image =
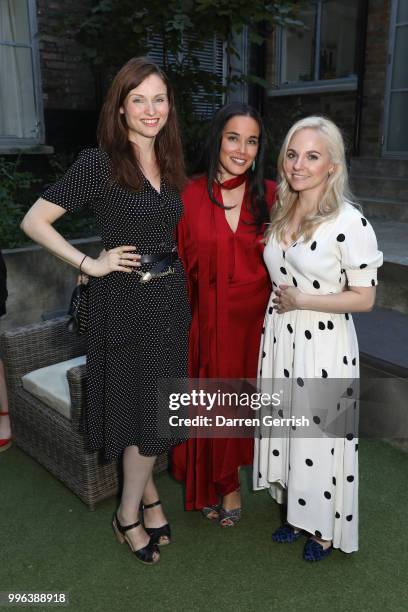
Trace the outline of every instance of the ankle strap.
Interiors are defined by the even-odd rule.
[[[5,416],[9,415],[9,412],[4,412],[0,411],[0,416]]]
[[[115,514],[116,524],[120,532],[123,533],[129,530],[139,526],[141,524],[139,519],[137,522],[136,522],[132,524],[124,526],[120,523],[116,512]]]
[[[161,504],[161,502],[162,501],[158,500],[153,503],[149,504],[144,504],[142,505],[143,509],[147,509],[152,508]]]

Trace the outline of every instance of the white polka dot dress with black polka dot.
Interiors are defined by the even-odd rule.
[[[157,410],[157,385],[160,378],[183,378],[187,376],[187,352],[190,315],[184,272],[181,262],[177,260],[174,273],[141,284],[137,273],[114,272],[103,277],[90,279],[87,366],[87,397],[86,426],[90,450],[102,449],[107,462],[117,458],[128,445],[137,445],[144,456],[155,456],[169,449],[182,440],[160,437],[158,433]],[[175,247],[175,228],[183,210],[182,202],[177,192],[162,179],[159,194],[145,178],[140,192],[133,192],[112,181],[110,160],[107,154],[98,149],[86,149],[60,180],[45,191],[42,197],[72,213],[86,206],[94,213],[105,250],[125,245],[135,245],[137,253],[146,254],[169,252]],[[144,264],[139,270],[148,271],[152,265]]]
[[[273,290],[266,313],[260,351],[260,384],[268,385],[267,379],[293,379],[297,391],[292,397],[292,410],[295,396],[301,403],[301,394],[307,390],[307,378],[359,379],[359,350],[352,316],[348,313],[336,314],[299,310],[278,314],[273,307],[274,291],[280,284],[293,285],[307,294],[324,295],[338,293],[350,286],[370,287],[377,284],[377,269],[382,263],[382,253],[378,251],[376,237],[371,226],[358,210],[349,203],[345,203],[336,217],[321,224],[307,243],[302,239],[284,249],[272,236],[265,248],[264,257],[273,282]],[[358,550],[358,442],[353,432],[347,429],[349,416],[345,416],[341,426],[342,437],[331,437],[319,433],[319,438],[289,435],[289,439],[280,437],[278,428],[271,428],[255,441],[254,470],[254,489],[269,488],[272,497],[280,503],[287,502],[287,521],[295,526],[332,542],[335,547],[349,553]],[[319,426],[321,417],[315,413],[312,426]]]

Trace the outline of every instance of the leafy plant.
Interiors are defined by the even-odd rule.
[[[2,248],[18,246],[26,240],[19,227],[25,211],[32,197],[32,191],[35,184],[39,182],[33,173],[21,169],[21,159],[19,155],[15,160],[10,160],[0,156],[0,244]]]
[[[29,239],[20,229],[20,224],[27,210],[40,195],[46,184],[51,184],[60,178],[71,164],[73,160],[73,154],[56,154],[49,158],[50,171],[45,180],[32,172],[21,169],[22,161],[20,156],[13,160],[0,156],[0,248],[16,248],[30,243]],[[66,238],[75,238],[96,235],[97,231],[93,221],[85,212],[75,216],[65,216],[56,222],[56,227]]]
[[[95,0],[88,12],[60,16],[59,36],[71,37],[81,44],[85,58],[92,67],[100,96],[117,69],[131,57],[161,51],[161,64],[175,88],[187,159],[196,159],[198,144],[206,130],[206,121],[194,113],[194,97],[198,94],[210,101],[221,94],[228,94],[235,87],[244,82],[263,87],[269,86],[261,75],[252,74],[244,75],[236,74],[233,69],[234,59],[239,58],[236,36],[246,30],[250,44],[262,45],[275,25],[298,27],[303,25],[296,17],[298,11],[305,2],[281,0],[270,2],[237,0],[153,0]],[[204,69],[200,62],[199,53],[214,35],[223,42],[226,56],[226,75],[223,83],[216,74]]]

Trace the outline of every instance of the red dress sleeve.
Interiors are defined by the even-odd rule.
[[[176,231],[176,236],[179,256],[182,262],[186,272],[188,275],[197,266],[197,254],[196,250],[197,246],[195,238],[196,220],[200,206],[200,190],[196,180],[191,180],[186,186],[182,194],[183,210],[183,214],[178,224]]]
[[[186,282],[190,303],[191,301],[191,289],[190,276],[188,272],[187,260],[186,251],[186,244],[188,239],[187,235],[188,227],[185,216],[185,211],[177,226],[176,231],[176,237],[178,254],[181,261],[186,274]]]
[[[182,199],[184,211],[176,229],[176,237],[179,256],[185,270],[187,286],[190,303],[193,301],[193,284],[194,272],[197,267],[197,246],[194,237],[195,226],[194,225],[194,213],[197,214],[199,192],[197,188],[196,181],[189,181],[186,186],[182,194]]]

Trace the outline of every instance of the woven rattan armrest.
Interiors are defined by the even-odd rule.
[[[63,317],[5,331],[0,338],[0,346],[4,359],[9,390],[12,395],[17,388],[21,387],[21,380],[22,376],[34,370],[76,357],[86,353],[86,337],[80,337],[68,330],[67,325],[68,317]]]
[[[71,404],[71,421],[76,424],[81,424],[83,416],[83,411],[86,404],[86,386],[87,376],[86,365],[82,365],[71,368],[67,373],[67,377],[69,385]]]

